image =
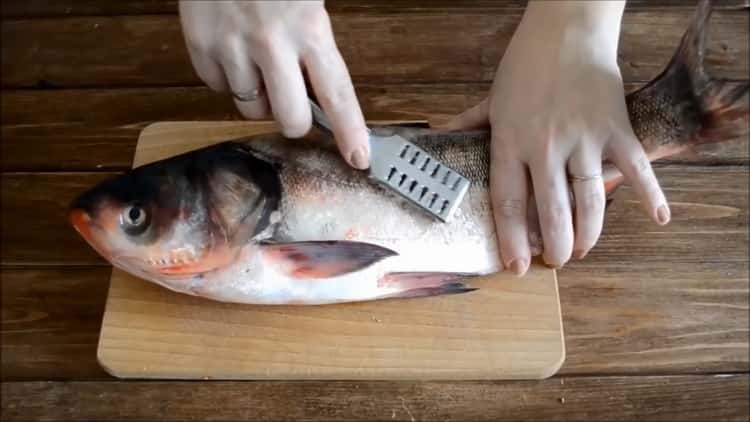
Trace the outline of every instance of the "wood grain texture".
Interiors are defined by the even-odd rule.
[[[145,126],[155,121],[181,121],[239,120],[243,119],[226,95],[218,94],[202,87],[46,90],[16,90],[4,92],[1,101],[2,127],[0,149],[0,168],[4,171],[68,171],[123,170],[130,167],[138,135]],[[432,118],[443,118],[462,111],[484,99],[489,86],[485,84],[364,85],[357,86],[358,97],[366,117],[372,120],[401,120],[426,121]],[[745,164],[750,160],[750,142],[745,138],[718,145],[701,147],[696,152],[684,153],[664,161],[668,163]],[[627,84],[628,93],[637,88],[641,84]]]
[[[7,20],[2,21],[2,87],[149,86],[192,85],[201,84],[190,63],[177,17],[165,15],[89,17]],[[332,15],[332,21],[339,48],[356,83],[490,82],[498,63],[520,19],[520,12],[504,11],[489,12],[459,9],[447,20],[445,14],[425,12],[408,14],[344,13]],[[619,56],[624,79],[629,82],[650,80],[659,73],[673,55],[693,10],[667,8],[656,12],[633,10],[624,15]],[[706,62],[717,76],[746,79],[749,68],[748,25],[749,13],[719,10],[712,17]]]
[[[622,264],[611,258],[608,263],[576,262],[558,272],[566,342],[567,358],[561,374],[631,373],[636,374],[663,373],[696,373],[730,371],[745,372],[750,371],[750,321],[748,316],[750,287],[747,261],[735,264],[707,262],[695,263],[652,262],[639,264]],[[598,256],[591,261],[600,261],[602,257]]]
[[[472,279],[470,285],[480,289],[468,294],[405,300],[378,301],[327,306],[257,306],[223,303],[176,293],[138,279],[119,270],[113,271],[99,342],[98,359],[109,373],[121,378],[254,379],[381,379],[392,380],[539,379],[551,376],[561,367],[565,356],[559,300],[555,271],[537,263],[531,267],[523,281],[507,273]],[[160,122],[144,129],[140,135],[133,162],[138,166],[237,137],[279,131],[274,123],[220,122]]]
[[[177,0],[24,0],[26,1],[4,1],[0,14],[4,18],[104,15],[177,14]],[[405,13],[415,11],[422,12],[426,11],[447,13],[457,9],[506,10],[518,10],[524,8],[527,2],[523,0],[403,0],[396,2],[389,0],[327,0],[325,4],[329,13],[354,12]],[[692,0],[628,0],[626,7],[630,9],[638,9],[657,10],[661,8],[693,8],[696,2]],[[747,0],[715,0],[715,8],[734,9],[747,6]]]
[[[3,380],[14,379],[59,379],[102,378],[107,376],[96,360],[96,350],[111,269],[104,268],[58,268],[41,270],[4,268],[0,272],[2,292],[2,316],[0,335],[2,356],[0,370],[0,376]]]
[[[2,182],[0,186],[0,241],[3,246],[0,252],[0,264],[5,265],[102,265],[106,264],[77,234],[68,222],[67,211],[70,203],[79,194],[112,174],[29,173],[31,174],[2,174]]]
[[[141,421],[157,419],[165,421],[207,420],[300,421],[487,421],[543,420],[548,421],[629,421],[636,420],[659,421],[746,421],[748,417],[750,377],[749,375],[556,378],[537,382],[408,383],[404,382],[214,382],[196,383],[184,382],[54,382],[2,383],[3,400],[2,417],[3,421],[25,421],[29,420],[64,421],[118,420]]]

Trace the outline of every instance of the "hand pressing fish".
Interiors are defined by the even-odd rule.
[[[475,290],[466,283],[470,277],[502,271],[488,192],[489,133],[485,131],[439,133],[418,127],[377,127],[373,131],[384,136],[396,132],[471,180],[471,187],[449,223],[438,222],[399,200],[342,161],[333,143],[312,139],[291,141],[272,134],[220,143],[133,169],[124,175],[101,183],[75,200],[69,216],[74,227],[94,249],[117,268],[175,291],[227,302],[258,304],[322,304],[460,293]],[[748,134],[749,81],[733,83],[712,78],[703,69],[705,31],[711,7],[703,1],[668,68],[652,82],[626,97],[632,125],[651,161],[674,155],[697,145],[731,140]],[[605,163],[604,180],[608,196],[624,181],[621,173]],[[537,255],[544,248],[538,236],[534,237]],[[529,220],[536,224],[536,216],[531,211]]]

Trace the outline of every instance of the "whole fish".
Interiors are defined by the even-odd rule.
[[[399,133],[470,179],[473,185],[450,223],[437,222],[369,181],[366,175],[345,165],[334,145],[311,136],[303,140],[288,140],[275,133],[224,142],[139,167],[121,176],[102,183],[73,201],[70,222],[95,250],[117,268],[175,291],[227,302],[259,304],[321,304],[459,293],[475,290],[466,283],[472,276],[502,271],[488,191],[490,135],[487,131],[437,133],[426,128],[390,126],[372,129],[380,134]],[[696,145],[731,140],[748,134],[748,81],[732,82],[711,78],[703,68],[705,32],[711,9],[710,1],[702,1],[671,62],[655,80],[626,97],[632,125],[652,161],[678,153]],[[609,164],[604,173],[606,192],[610,195],[623,181],[622,175]],[[542,253],[541,237],[532,233],[535,254]],[[528,218],[536,222],[532,209]]]

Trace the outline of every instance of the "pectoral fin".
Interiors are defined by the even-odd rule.
[[[265,243],[261,245],[264,260],[273,265],[274,269],[290,277],[303,278],[325,278],[332,277],[363,269],[385,258],[397,255],[394,251],[374,244],[349,241],[307,241],[305,242],[277,243]]]

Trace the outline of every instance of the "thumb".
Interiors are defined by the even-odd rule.
[[[483,101],[459,114],[448,119],[448,120],[438,121],[430,120],[430,128],[445,130],[475,129],[487,126],[489,125],[488,116],[488,99],[485,98]]]

